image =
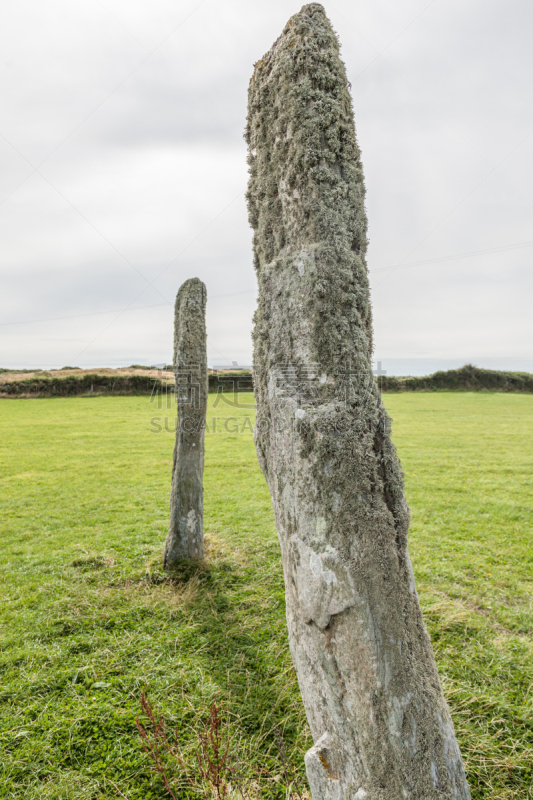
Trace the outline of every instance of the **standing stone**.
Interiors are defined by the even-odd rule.
[[[290,19],[279,39],[257,64],[250,84],[247,132],[250,173],[248,201],[259,290],[254,333],[254,377],[257,405],[255,439],[259,460],[270,489],[283,560],[289,642],[314,743],[304,759],[314,800],[465,800],[470,796],[447,704],[443,696],[428,635],[424,627],[407,546],[409,511],[404,498],[403,473],[390,437],[390,422],[371,371],[372,327],[365,253],[367,244],[363,175],[345,69],[339,55],[339,45],[322,6],[312,2]]]
[[[175,303],[174,356],[175,388],[178,412],[174,453],[170,505],[170,525],[165,545],[164,568],[171,568],[179,559],[196,560],[204,557],[203,528],[203,492],[204,440],[208,390],[205,313],[206,305],[206,286],[197,277],[186,281],[180,288]]]

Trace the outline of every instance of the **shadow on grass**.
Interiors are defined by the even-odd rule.
[[[247,785],[253,787],[254,794],[275,799],[288,797],[286,775],[291,774],[291,783],[304,787],[303,753],[310,745],[306,722],[289,651],[286,633],[283,583],[280,564],[266,564],[262,575],[255,564],[233,563],[211,547],[207,560],[194,563],[183,561],[164,573],[159,563],[144,579],[153,586],[170,588],[179,598],[188,587],[194,587],[185,605],[176,612],[176,654],[187,661],[194,652],[195,669],[200,671],[201,681],[194,684],[190,677],[181,682],[182,695],[174,709],[162,698],[155,685],[149,685],[150,696],[163,715],[163,723],[177,733],[181,758],[194,773],[198,732],[204,729],[211,705],[215,700],[227,711],[230,756],[240,763],[239,770]],[[175,774],[182,796],[188,789]],[[280,736],[284,746],[280,751]]]

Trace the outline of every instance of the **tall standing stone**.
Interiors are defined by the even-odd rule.
[[[197,277],[186,281],[180,288],[175,303],[174,356],[175,388],[178,413],[173,463],[170,505],[170,524],[165,546],[164,566],[169,569],[179,560],[196,560],[204,557],[203,528],[203,492],[204,440],[208,390],[205,313],[206,305],[206,287]]]
[[[248,200],[259,289],[254,334],[254,376],[257,405],[256,448],[270,490],[282,552],[290,646],[315,746],[306,755],[306,768],[314,800],[467,800],[469,793],[450,715],[441,689],[430,642],[423,623],[407,546],[409,512],[404,498],[403,475],[390,435],[390,422],[371,371],[372,327],[365,253],[367,244],[363,175],[345,69],[339,55],[339,45],[322,6],[312,2],[291,18],[271,50],[257,64],[250,84],[247,133],[250,173]]]

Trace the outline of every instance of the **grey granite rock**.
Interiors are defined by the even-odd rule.
[[[185,282],[179,289],[175,307],[174,357],[175,386],[178,414],[173,464],[170,506],[170,525],[165,545],[164,566],[169,569],[180,560],[196,560],[204,557],[203,526],[203,492],[204,442],[208,389],[205,312],[206,304],[206,287],[197,277]]]
[[[307,772],[314,800],[466,800],[470,796],[447,704],[441,689],[430,642],[423,623],[407,546],[409,512],[404,496],[403,473],[390,437],[390,423],[372,373],[372,325],[366,262],[367,233],[362,166],[355,134],[351,99],[337,39],[321,5],[312,2],[291,18],[270,51],[257,63],[250,83],[247,131],[250,177],[247,199],[254,236],[254,260],[260,290],[254,330],[254,382],[257,402],[256,451],[270,490],[283,558],[289,642],[315,746],[306,755]]]

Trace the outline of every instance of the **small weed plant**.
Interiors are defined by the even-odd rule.
[[[151,705],[143,688],[140,703],[145,720],[143,725],[137,717],[136,725],[141,737],[143,749],[150,759],[152,768],[162,779],[165,789],[173,800],[178,800],[178,791],[183,790],[185,783],[188,788],[209,800],[238,800],[252,800],[256,797],[253,786],[247,786],[243,776],[244,768],[232,739],[229,727],[225,722],[227,715],[222,705],[213,700],[210,707],[208,719],[203,729],[196,731],[197,744],[195,752],[196,764],[191,768],[181,750],[177,728],[171,737],[164,719]],[[306,800],[301,794],[296,774],[291,768],[280,728],[276,723],[273,728],[283,774],[276,777],[285,779],[287,800]]]

